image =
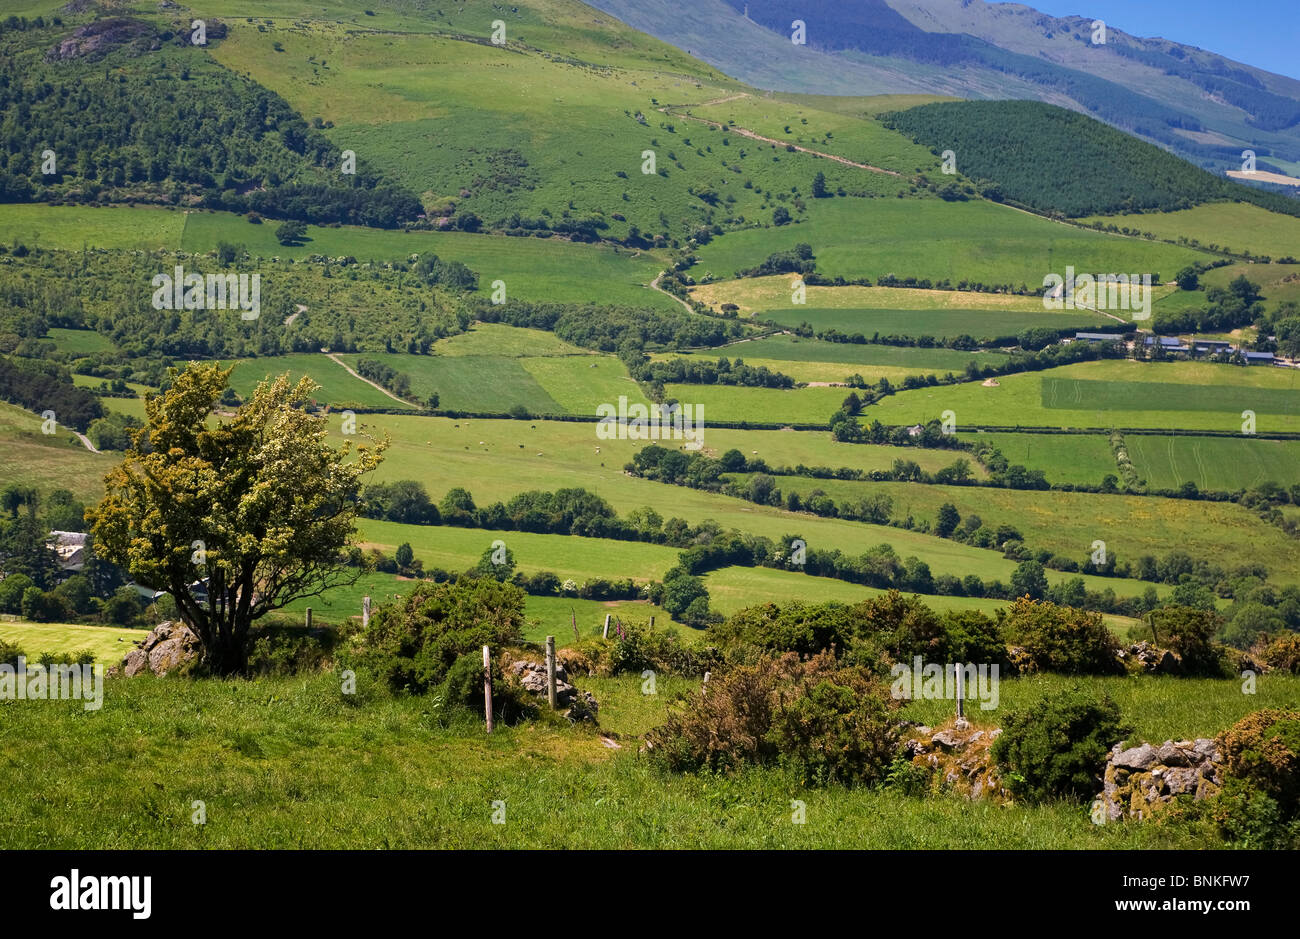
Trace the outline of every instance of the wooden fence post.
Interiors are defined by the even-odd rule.
[[[548,701],[552,709],[556,709],[557,697],[555,641],[554,636],[546,636],[546,664]]]
[[[965,723],[964,712],[964,675],[961,663],[956,663],[954,667],[956,672],[956,693],[955,691],[957,723],[959,726]]]
[[[484,644],[483,649],[484,679],[484,695],[487,733],[491,733],[493,729],[493,715],[491,669],[491,662],[489,646]]]
[[[608,634],[611,616],[611,614],[606,614],[604,620],[604,624],[602,632],[602,638],[608,638]]]
[[[305,614],[305,627],[309,630],[311,629],[313,620],[311,607],[307,607]]]
[[[368,596],[363,596],[362,611],[363,628],[367,627],[370,618],[371,598]]]

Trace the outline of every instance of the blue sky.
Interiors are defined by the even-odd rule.
[[[1159,37],[1196,46],[1244,63],[1300,79],[1300,0],[1240,0],[1232,4],[1220,0],[1019,0],[1045,13],[1058,16],[1075,15],[1104,20],[1108,25],[1141,37]]]

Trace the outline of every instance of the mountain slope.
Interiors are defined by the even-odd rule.
[[[829,93],[879,93],[924,91],[970,98],[1032,98],[1084,111],[1216,170],[1240,169],[1242,149],[1254,149],[1263,164],[1288,172],[1300,169],[1300,83],[1192,47],[1157,39],[1139,39],[1108,23],[1105,44],[1093,44],[1092,20],[1076,17],[1056,18],[1017,4],[991,4],[976,0],[698,0],[687,18],[668,0],[592,0],[594,5],[718,65],[744,81],[778,90]],[[761,62],[730,51],[738,38],[746,47],[757,48],[756,29],[778,41],[765,45]],[[792,21],[806,22],[807,46],[790,42]]]

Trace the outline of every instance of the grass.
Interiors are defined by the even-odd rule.
[[[696,279],[732,277],[735,271],[757,265],[773,252],[792,249],[798,242],[809,242],[816,256],[818,274],[876,280],[886,274],[943,280],[1023,285],[1041,295],[1043,279],[1048,271],[1064,275],[1067,265],[1081,272],[1160,273],[1162,281],[1205,255],[1187,249],[1080,230],[986,202],[949,203],[938,200],[883,199],[866,201],[838,199],[816,200],[808,209],[809,222],[774,228],[759,228],[732,233],[697,250],[699,262],[692,272]]]
[[[670,383],[665,386],[667,396],[697,407],[703,406],[706,439],[709,432],[707,425],[709,420],[734,422],[745,421],[753,422],[826,425],[832,413],[838,410],[847,393],[846,388],[812,387],[792,389],[776,389],[718,385],[690,385]]]
[[[821,309],[872,310],[902,309],[935,311],[942,310],[1002,311],[1036,313],[1045,313],[1040,295],[1028,296],[983,292],[871,286],[829,286],[807,285],[806,290],[807,306]],[[691,293],[694,299],[719,309],[723,303],[736,304],[743,315],[789,307],[791,299],[791,285],[799,275],[783,274],[712,282],[692,288]]]
[[[116,351],[116,346],[112,340],[100,333],[87,329],[72,329],[52,327],[47,330],[47,337],[54,341],[58,351],[73,356],[88,356],[100,353],[110,353]]]
[[[254,226],[242,216],[218,212],[123,206],[101,207],[0,204],[0,227],[11,237],[32,246],[73,251],[87,246],[112,249],[179,250],[202,254],[213,252],[220,241],[244,246],[254,257],[304,258],[317,253],[334,257],[349,255],[362,260],[405,260],[409,255],[433,253],[443,258],[462,261],[480,275],[480,295],[490,296],[493,280],[505,280],[508,298],[583,304],[591,299],[590,283],[599,281],[604,301],[662,309],[679,308],[675,300],[647,287],[664,265],[656,256],[622,249],[579,244],[559,239],[520,238],[448,232],[416,231],[408,232],[352,227],[307,226],[307,242],[292,248],[276,242],[274,221]]]
[[[76,701],[18,702],[7,707],[1,842],[9,849],[533,847],[550,848],[903,848],[908,847],[1009,849],[1197,847],[1190,834],[1160,825],[1092,825],[1085,806],[1062,803],[1008,808],[941,797],[916,799],[873,789],[806,789],[778,770],[750,770],[722,778],[663,774],[636,754],[636,735],[659,722],[670,695],[691,686],[686,680],[659,679],[655,696],[642,695],[640,675],[578,682],[598,696],[602,727],[620,735],[621,750],[611,751],[593,733],[546,721],[499,729],[488,737],[476,721],[445,714],[426,697],[391,697],[361,672],[356,695],[343,695],[336,674],[236,681],[139,678],[106,682],[104,707],[89,713]],[[1296,696],[1296,685],[1264,679],[1255,699],[1238,694],[1236,682],[1173,685],[1173,680],[1137,679],[1125,709],[1152,739],[1222,730],[1243,711]],[[807,824],[791,825],[791,798],[806,802]],[[505,824],[492,824],[494,802],[505,803]],[[194,800],[204,802],[205,824],[193,824]],[[1064,680],[1049,680],[1042,690],[1064,687]],[[1018,697],[1006,682],[1003,701]]]
[[[810,305],[767,311],[761,315],[791,329],[808,322],[816,332],[834,329],[850,334],[859,333],[869,338],[874,335],[927,336],[946,338],[969,335],[980,341],[1013,336],[1031,328],[1080,329],[1114,323],[1110,318],[1086,311],[1067,311],[1062,313],[997,311],[981,309],[948,309],[940,310],[817,308]]]
[[[989,443],[1001,450],[1010,463],[1023,465],[1032,469],[1042,469],[1051,484],[1099,485],[1107,474],[1119,476],[1107,436],[1103,434],[1046,434],[978,433],[962,435],[963,439],[979,444]],[[1136,441],[1139,436],[1134,435],[1129,441]]]
[[[712,519],[722,526],[778,540],[800,534],[812,546],[837,549],[857,555],[882,543],[891,543],[902,557],[916,556],[930,565],[934,573],[974,574],[1007,582],[1016,564],[994,551],[969,547],[930,535],[895,528],[796,513],[684,487],[674,487],[628,476],[622,469],[643,442],[596,440],[592,425],[542,421],[466,420],[396,415],[358,415],[358,432],[376,436],[388,431],[393,441],[375,480],[416,479],[424,484],[435,501],[453,486],[468,488],[479,505],[506,500],[523,491],[580,486],[606,499],[620,515],[650,506],[667,519],[677,516],[695,524]],[[880,467],[893,464],[893,451],[833,442],[823,433],[705,430],[705,446],[720,453],[734,446],[748,457],[761,456],[772,464]],[[433,540],[457,529],[407,526],[405,535],[394,530],[383,540],[394,546],[408,539],[428,567],[437,562],[418,548],[416,537]],[[618,576],[653,576],[640,568],[621,570]],[[474,543],[475,560],[490,541]],[[921,459],[924,451],[908,449],[907,458]],[[1107,581],[1101,586],[1112,585],[1120,591],[1125,581]]]
[[[107,410],[135,417],[142,421],[146,419],[145,398],[146,394],[155,393],[158,389],[139,383],[127,381],[126,385],[137,393],[135,398],[125,398],[109,396],[99,396],[100,404]],[[73,373],[74,386],[96,389],[103,383],[105,379]]]
[[[1190,362],[1144,363],[1121,359],[1074,364],[1040,373],[1020,373],[999,378],[999,387],[986,387],[977,382],[900,392],[864,410],[865,420],[877,419],[891,425],[929,421],[948,409],[955,412],[959,430],[964,426],[1035,426],[1065,428],[1140,428],[1158,430],[1211,430],[1241,433],[1241,410],[1249,408],[1257,412],[1257,432],[1300,431],[1300,373],[1290,369],[1248,367]],[[1052,387],[1055,397],[1044,397],[1044,387]]]
[[[42,420],[39,415],[5,402],[0,402],[0,451],[4,452],[0,464],[0,481],[35,487],[45,493],[57,488],[67,488],[82,500],[97,500],[102,493],[102,477],[118,460],[113,454],[96,454],[88,451],[70,429],[59,425],[55,434],[47,435],[42,432]]]
[[[1272,482],[1287,487],[1300,483],[1300,441],[1229,439],[1213,437],[1183,437],[1140,435],[1129,435],[1124,439],[1139,477],[1145,479],[1149,488],[1177,488],[1189,480],[1203,490],[1233,491],[1252,487],[1264,482]]]
[[[837,502],[855,502],[870,494],[887,494],[893,501],[893,518],[935,523],[941,504],[952,503],[963,517],[976,514],[987,526],[1009,525],[1020,531],[1031,550],[1046,549],[1080,563],[1090,555],[1095,539],[1106,542],[1108,553],[1131,562],[1144,553],[1159,557],[1176,550],[1232,567],[1250,557],[1263,563],[1279,583],[1295,583],[1300,577],[1300,544],[1277,528],[1262,521],[1251,511],[1235,504],[1140,496],[934,485],[893,482],[884,483],[781,477],[777,483],[783,493],[798,492],[803,495],[820,488]],[[1119,595],[1139,594],[1146,585],[1134,580],[1087,577],[1089,590],[1113,589]]]
[[[1256,255],[1266,255],[1274,257],[1295,256],[1300,245],[1300,219],[1272,212],[1248,203],[1221,202],[1201,205],[1188,209],[1170,212],[1105,216],[1082,219],[1084,223],[1101,222],[1153,233],[1159,238],[1167,240],[1194,239],[1205,245],[1215,244],[1239,252],[1245,249]]]
[[[88,650],[94,654],[96,662],[111,665],[118,664],[123,658],[146,633],[142,630],[113,626],[92,626],[75,624],[39,623],[18,620],[12,617],[0,618],[0,639],[23,648],[29,662],[35,664],[42,653],[60,654]]]
[[[341,356],[354,370],[360,358],[370,358],[384,363],[409,376],[413,396],[422,402],[435,392],[439,394],[439,407],[446,410],[460,410],[476,412],[504,413],[517,406],[525,407],[532,414],[564,414],[564,408],[551,398],[524,368],[519,358],[485,355],[427,356],[398,353],[373,354]]]
[[[378,407],[402,407],[403,405],[382,391],[351,375],[339,364],[324,354],[310,353],[244,360],[234,363],[234,370],[230,378],[230,386],[245,399],[251,396],[261,381],[274,378],[287,371],[291,381],[296,383],[303,376],[309,377],[321,386],[316,395],[316,401],[330,404],[336,409],[349,406]],[[356,356],[350,357],[354,369]],[[227,368],[231,363],[223,363]]]

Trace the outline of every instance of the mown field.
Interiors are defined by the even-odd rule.
[[[739,270],[757,265],[773,252],[790,250],[799,242],[809,242],[817,259],[817,273],[829,276],[878,278],[886,274],[943,280],[1022,285],[1041,296],[1044,275],[1052,271],[1064,276],[1066,266],[1091,273],[1159,273],[1162,281],[1205,255],[1188,249],[1080,230],[986,202],[950,203],[939,200],[875,200],[827,199],[810,204],[807,223],[734,232],[697,250],[699,262],[692,272],[698,281],[707,274],[726,279]]]
[[[43,652],[59,655],[87,650],[94,654],[96,662],[108,665],[118,664],[136,642],[145,636],[145,630],[113,626],[99,626],[53,623],[35,623],[7,615],[0,618],[0,639],[22,649],[30,663],[35,664]]]
[[[1300,371],[1270,367],[1247,367],[1188,362],[1144,363],[1125,360],[1110,360],[1075,364],[1044,372],[1022,373],[1001,377],[996,388],[976,382],[899,392],[864,410],[864,417],[892,424],[922,422],[939,417],[944,410],[954,410],[959,430],[963,426],[1034,426],[1068,428],[1142,428],[1158,430],[1211,430],[1241,433],[1244,409],[1256,411],[1256,432],[1287,432],[1300,430]]]
[[[668,775],[637,755],[637,736],[661,721],[667,701],[692,683],[663,677],[652,695],[643,695],[640,675],[579,681],[601,701],[600,724],[621,748],[613,751],[595,733],[542,721],[485,733],[476,721],[445,715],[425,697],[391,697],[363,672],[355,695],[343,695],[337,674],[246,681],[120,680],[107,682],[103,709],[87,713],[78,702],[20,702],[9,705],[2,731],[7,772],[0,787],[8,810],[0,821],[0,841],[10,848],[219,848],[580,847],[969,848],[1189,848],[1199,846],[1180,830],[1148,824],[1093,825],[1083,804],[1002,807],[941,797],[909,798],[887,790],[802,787],[778,770],[751,770],[720,777]],[[1135,737],[1156,741],[1217,733],[1251,710],[1293,702],[1300,691],[1295,679],[1267,677],[1253,696],[1241,694],[1238,681],[1118,679],[1108,685],[1137,729]],[[1069,686],[1066,679],[1002,682],[998,711],[985,712],[991,724],[1006,710]],[[912,714],[935,721],[945,702],[916,702]],[[791,824],[791,799],[806,803],[806,824]],[[193,824],[194,800],[204,802],[206,824]],[[492,824],[494,802],[505,803],[505,824]]]
[[[336,410],[350,405],[368,407],[414,407],[413,403],[404,405],[381,390],[349,374],[345,368],[324,354],[312,353],[243,360],[235,363],[221,363],[226,366],[234,365],[229,384],[244,399],[252,395],[259,383],[287,372],[291,381],[296,382],[306,375],[319,385],[315,400],[333,406]]]

